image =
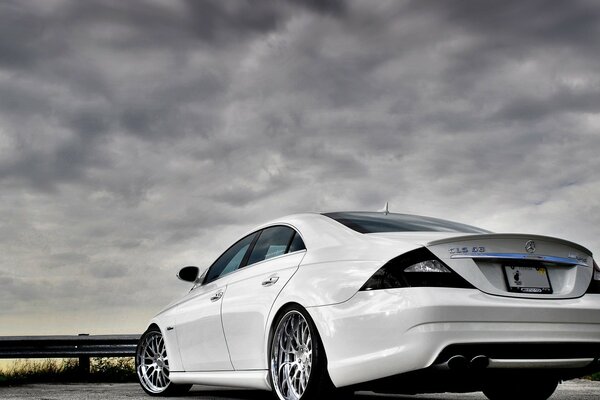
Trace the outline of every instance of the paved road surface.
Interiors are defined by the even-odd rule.
[[[19,399],[60,400],[150,400],[137,384],[72,384],[68,385],[62,384],[51,385],[47,384],[37,384],[11,388],[0,388],[0,399],[14,400]],[[216,390],[198,386],[194,386],[188,395],[178,399],[193,400],[253,400],[270,399],[269,393],[256,391]],[[561,384],[550,400],[600,400],[600,382],[592,382],[584,380],[574,380]],[[422,395],[414,396],[382,395],[376,395],[364,392],[360,392],[354,399],[359,400],[385,400],[389,399],[404,400],[482,400],[487,399],[480,393]]]

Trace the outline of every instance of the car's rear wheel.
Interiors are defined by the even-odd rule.
[[[551,377],[520,373],[503,376],[492,380],[488,380],[484,385],[483,392],[489,400],[513,400],[517,399],[536,400],[545,400],[551,397],[558,385],[558,379]]]
[[[143,390],[150,395],[155,396],[176,396],[188,392],[192,385],[178,385],[171,382],[169,378],[169,360],[161,331],[156,327],[150,327],[142,336],[138,344],[136,352],[136,370],[138,379]]]
[[[279,313],[279,317],[275,323],[270,349],[270,376],[275,396],[280,400],[305,400],[325,398],[333,398],[336,394],[335,388],[331,381],[327,372],[327,361],[323,346],[313,321],[304,309],[296,305],[292,305],[285,308]]]

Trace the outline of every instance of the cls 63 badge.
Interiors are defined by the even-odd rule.
[[[450,254],[453,255],[460,254],[481,253],[485,253],[486,250],[485,247],[479,246],[474,246],[472,247],[454,247],[449,249]]]

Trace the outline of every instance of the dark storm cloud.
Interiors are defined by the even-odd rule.
[[[552,85],[554,80],[570,70],[581,72],[600,60],[600,48],[596,39],[600,33],[600,9],[596,2],[583,0],[570,2],[525,1],[479,2],[457,0],[443,1],[425,1],[413,1],[408,9],[418,14],[433,13],[442,21],[441,31],[445,27],[452,26],[468,35],[470,43],[454,52],[444,65],[444,84],[449,92],[458,92],[462,89],[480,86],[483,80],[495,80],[524,66],[529,62],[548,61],[547,65],[538,65],[543,78],[551,78],[544,83]],[[507,103],[502,105],[505,119],[514,113],[516,118],[536,118],[554,111],[563,112],[565,107],[572,107],[574,112],[582,108],[597,113],[598,101],[563,85],[548,100],[545,93],[537,99],[529,89],[527,95],[514,100],[510,98],[491,98],[490,102],[501,100]],[[528,82],[522,82],[524,88],[531,89]],[[502,69],[508,66],[512,67],[507,71]]]
[[[422,12],[430,12],[434,9],[442,10],[443,18],[450,23],[457,24],[485,37],[486,42],[517,49],[533,45],[547,46],[552,47],[558,45],[580,46],[586,48],[598,46],[595,38],[600,32],[598,21],[600,17],[600,11],[595,1],[585,0],[578,0],[567,2],[551,2],[543,0],[533,0],[525,1],[511,0],[500,2],[481,2],[465,0],[456,0],[442,1],[426,0],[424,1],[414,1],[413,5]],[[489,51],[499,50],[493,47]]]
[[[72,297],[80,298],[79,310],[103,308],[115,312],[128,304],[149,314],[187,287],[172,279],[177,266],[207,265],[236,238],[258,223],[290,212],[344,209],[379,209],[388,200],[393,210],[445,217],[500,231],[513,229],[563,236],[597,249],[600,222],[595,204],[588,199],[599,196],[600,143],[600,84],[598,43],[600,8],[594,1],[551,2],[531,1],[236,1],[98,1],[42,0],[29,2],[7,1],[0,4],[0,247],[0,301],[26,314],[30,310],[68,310]],[[146,313],[130,321],[142,330]]]
[[[52,190],[57,183],[89,179],[88,169],[99,166],[107,157],[99,136],[110,134],[128,133],[150,140],[167,140],[176,136],[213,135],[219,123],[216,116],[224,102],[232,71],[239,60],[235,54],[243,44],[278,28],[293,15],[293,10],[304,9],[331,15],[344,13],[345,7],[342,2],[331,1],[319,2],[244,1],[228,2],[188,1],[179,3],[89,1],[85,3],[60,1],[51,6],[32,3],[9,2],[2,5],[0,16],[0,63],[12,77],[0,85],[0,103],[13,126],[18,126],[24,145],[17,149],[18,157],[0,160],[0,177],[21,177],[43,190]],[[21,123],[33,116],[43,116],[53,129],[63,131],[64,140],[35,150],[27,145],[27,136],[39,137],[41,127]],[[216,61],[202,62],[196,67],[190,59],[196,52],[206,52],[205,57],[217,56]],[[230,54],[224,54],[227,47],[234,47]]]
[[[14,1],[0,3],[0,65],[11,68],[24,68],[31,67],[40,60],[55,57],[55,53],[60,53],[60,47],[54,42],[44,35],[45,22],[43,17],[36,12],[35,8],[25,7],[22,2]]]
[[[595,114],[600,113],[600,87],[593,90],[586,88],[579,90],[573,90],[569,88],[564,88],[551,96],[539,97],[525,97],[515,99],[501,109],[498,114],[499,120],[536,120],[559,113]]]
[[[187,0],[186,4],[190,13],[189,26],[196,35],[203,40],[217,43],[242,37],[248,34],[263,33],[275,29],[282,18],[282,12],[279,1],[271,0],[259,2],[243,1],[226,4],[222,2],[199,2],[192,0]],[[234,25],[236,29],[231,29]]]
[[[347,10],[347,5],[348,3],[343,0],[290,0],[290,3],[296,4],[296,5],[308,8],[320,13],[331,15],[339,16],[345,14]]]
[[[71,3],[60,10],[62,15],[58,21],[81,24],[112,23],[121,24],[133,29],[128,34],[110,41],[113,46],[127,48],[154,47],[161,44],[176,48],[193,45],[198,40],[205,44],[215,47],[251,39],[253,35],[265,33],[279,28],[290,16],[290,6],[309,9],[319,13],[334,15],[342,14],[346,8],[344,1],[331,0],[317,1],[294,0],[290,1],[266,0],[257,2],[249,0],[229,1],[204,1],[184,0],[176,8],[166,2],[161,4],[145,1],[134,1],[122,2],[97,0],[84,3]]]

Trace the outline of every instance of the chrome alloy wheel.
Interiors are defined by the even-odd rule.
[[[137,358],[137,372],[140,382],[149,392],[157,394],[161,393],[166,390],[170,383],[169,374],[169,363],[163,338],[160,332],[156,331],[152,331],[145,335],[138,351]]]
[[[297,400],[301,398],[305,391],[309,381],[312,367],[312,353],[313,347],[309,324],[301,313],[297,311],[289,311],[280,321],[274,334],[272,342],[270,366],[274,389],[280,399],[291,400]]]

